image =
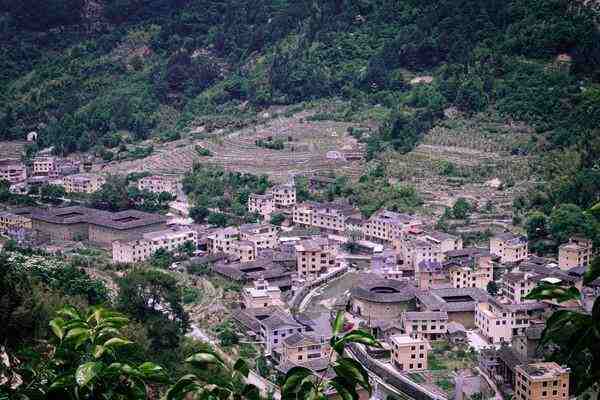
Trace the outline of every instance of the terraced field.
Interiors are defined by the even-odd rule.
[[[0,141],[0,159],[11,158],[20,159],[23,153],[26,142],[22,141]]]
[[[188,138],[155,147],[155,153],[148,157],[138,160],[114,162],[102,167],[101,172],[116,173],[123,171],[149,171],[155,173],[183,173],[189,170],[196,162],[220,165],[227,169],[256,174],[267,174],[273,181],[285,181],[290,174],[309,174],[328,171],[354,176],[359,175],[362,170],[362,160],[347,161],[344,156],[348,154],[361,152],[355,140],[346,133],[348,127],[357,124],[329,121],[306,121],[312,112],[303,112],[290,116],[281,116],[268,120],[263,124],[227,133],[216,134],[204,139],[194,139],[193,135]],[[256,146],[256,140],[269,138],[282,139],[285,143],[284,150],[274,150]],[[209,149],[212,157],[200,156],[196,150],[197,145]]]

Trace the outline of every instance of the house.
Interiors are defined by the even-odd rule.
[[[240,240],[253,242],[257,250],[270,249],[274,249],[278,247],[278,237],[277,239],[278,229],[276,226],[269,224],[244,224],[239,227]]]
[[[244,263],[249,262],[256,260],[257,256],[257,250],[256,245],[254,242],[247,240],[241,240],[233,242],[233,253],[238,257],[240,262]]]
[[[38,156],[33,159],[33,175],[43,175],[47,176],[52,174],[56,169],[58,162],[57,157],[47,156]]]
[[[279,310],[274,313],[259,321],[260,329],[260,336],[263,340],[265,351],[265,355],[271,355],[275,350],[279,350],[283,345],[284,339],[298,333],[302,333],[306,331],[305,327],[294,320],[291,315]]]
[[[316,237],[312,239],[306,239],[299,241],[295,247],[297,263],[298,276],[302,279],[311,281],[318,278],[322,275],[326,273],[331,269],[335,267],[336,251],[334,245],[326,238]]]
[[[443,265],[447,269],[453,287],[459,288],[472,287],[486,289],[489,282],[493,281],[493,265],[490,253],[483,249],[473,248],[446,252],[447,261]]]
[[[281,308],[285,305],[282,299],[282,293],[279,287],[269,285],[265,279],[258,279],[250,286],[246,286],[242,291],[242,302],[244,308],[263,308],[276,306]]]
[[[400,371],[405,372],[413,372],[426,370],[428,367],[428,356],[429,344],[426,339],[414,337],[409,335],[391,335],[388,340],[391,347],[392,364]]]
[[[240,233],[238,228],[234,227],[226,227],[224,228],[218,229],[211,233],[207,238],[207,249],[210,254],[221,253],[232,254],[236,254],[236,249],[234,245],[235,242],[239,241],[240,237]]]
[[[418,287],[422,290],[452,287],[452,284],[449,277],[447,268],[445,268],[442,262],[435,260],[423,260],[418,263],[417,267],[418,273],[415,277],[418,283]]]
[[[360,217],[360,212],[356,209],[346,202],[337,201],[337,202],[320,203],[316,202],[306,202],[295,205],[292,216],[294,224],[305,227],[313,227],[318,228],[323,232],[335,233],[340,234],[344,234],[348,227],[347,224],[347,219]]]
[[[401,314],[401,323],[405,333],[411,336],[418,336],[430,340],[436,340],[442,337],[447,332],[448,317],[447,312],[408,311]]]
[[[145,177],[141,178],[138,182],[138,189],[144,191],[148,191],[154,193],[161,193],[165,192],[170,194],[171,196],[176,197],[178,196],[180,188],[180,180],[177,176],[161,175],[152,175]]]
[[[0,232],[5,232],[11,229],[19,228],[28,229],[32,229],[32,224],[31,220],[27,214],[19,214],[17,210],[9,212],[0,212]]]
[[[275,209],[274,199],[272,194],[257,194],[253,193],[255,194],[250,194],[248,202],[248,211],[251,213],[255,213],[260,215],[266,219],[270,218],[271,214],[274,213]]]
[[[120,240],[112,242],[112,259],[113,263],[128,263],[141,262],[150,258],[157,250],[162,249],[170,252],[174,251],[187,242],[191,242],[196,249],[198,241],[198,235],[196,231],[185,225],[180,227],[173,227],[168,229],[144,233],[138,238],[130,240]]]
[[[541,362],[522,365],[517,366],[515,369],[514,400],[560,400],[569,399],[569,387],[570,369],[561,366],[554,362]]]
[[[330,352],[330,348],[329,341],[323,337],[317,337],[309,333],[294,333],[290,336],[288,336],[283,340],[282,353],[281,351],[282,361],[284,360],[301,366],[307,362],[318,360],[322,360],[326,362]]]
[[[418,227],[422,225],[422,221],[415,217],[406,214],[402,214],[386,210],[379,210],[370,217],[363,225],[363,233],[366,239],[386,242],[390,243],[401,236],[401,234],[412,228]]]
[[[444,311],[448,313],[448,322],[458,322],[468,329],[475,328],[475,321],[474,316],[478,303],[487,301],[489,295],[482,289],[471,287],[465,288],[444,288],[424,290],[416,292],[417,304],[417,309],[423,311]]]
[[[490,250],[491,254],[500,257],[500,263],[515,263],[527,259],[528,255],[528,243],[526,237],[508,232],[493,236],[490,240]]]
[[[66,193],[85,193],[90,194],[100,190],[106,181],[105,178],[99,175],[86,173],[88,174],[81,174],[71,175],[64,177],[63,181],[63,185]]]
[[[479,303],[475,311],[475,325],[479,330],[483,337],[487,339],[490,343],[500,343],[504,342],[509,343],[512,341],[513,335],[520,335],[524,334],[526,329],[529,325],[532,318],[540,317],[544,310],[548,308],[548,305],[544,303],[526,303],[516,304],[510,303],[505,299],[492,298],[490,297],[488,301]]]
[[[273,203],[276,208],[283,209],[289,209],[296,204],[296,189],[294,185],[288,183],[274,186],[268,190],[267,194],[271,194],[273,199]]]
[[[27,179],[27,172],[26,167],[20,160],[12,159],[0,159],[0,181],[4,180],[9,182],[10,184],[14,184],[22,182]]]
[[[584,238],[574,237],[569,239],[568,243],[564,244],[559,247],[559,258],[558,263],[561,270],[568,270],[580,266],[587,266],[590,264],[592,257],[592,240]]]

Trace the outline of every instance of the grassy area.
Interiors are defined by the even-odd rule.
[[[408,376],[411,380],[417,383],[422,383],[426,382],[426,380],[421,374],[417,373],[409,373]]]
[[[447,341],[437,341],[432,343],[432,349],[428,355],[428,364],[430,370],[456,370],[472,368],[475,364],[477,359],[477,354],[464,345],[451,346]]]
[[[449,396],[453,394],[454,390],[454,382],[448,378],[442,378],[435,381],[436,385],[446,392]]]

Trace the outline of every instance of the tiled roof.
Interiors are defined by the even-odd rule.
[[[426,311],[418,312],[405,312],[404,315],[405,319],[410,321],[427,320],[447,320],[448,318],[447,312],[443,311],[438,312],[432,311]]]
[[[384,303],[405,302],[414,299],[416,290],[412,283],[389,279],[382,278],[375,274],[361,274],[358,286],[351,289],[351,297],[357,298],[373,302]]]

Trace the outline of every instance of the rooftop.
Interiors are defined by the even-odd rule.
[[[434,311],[458,312],[467,311],[474,311],[478,302],[488,302],[489,296],[484,290],[477,288],[441,288],[439,289],[431,289],[427,291],[419,291],[416,295],[419,301],[427,310]]]
[[[404,318],[409,321],[432,320],[447,320],[448,316],[447,312],[441,311],[442,312],[429,311],[425,311],[419,312],[416,311],[412,312],[404,312]]]
[[[71,206],[71,207],[40,209],[33,210],[31,214],[31,219],[56,224],[67,225],[72,224],[87,223],[118,230],[126,230],[151,225],[165,223],[166,219],[164,216],[135,210],[128,210],[114,213],[80,206]]]
[[[413,337],[409,335],[405,335],[397,334],[399,335],[394,335],[390,336],[389,340],[394,344],[397,344],[401,346],[403,345],[420,344],[424,342],[426,342],[426,340]]]
[[[523,371],[530,379],[535,380],[544,380],[555,379],[562,375],[570,372],[569,368],[563,368],[558,364],[554,362],[542,362],[518,366],[517,368]]]
[[[415,294],[416,290],[412,283],[389,279],[382,278],[375,274],[361,274],[358,286],[351,289],[351,297],[379,303],[389,303],[410,301],[415,298]]]

